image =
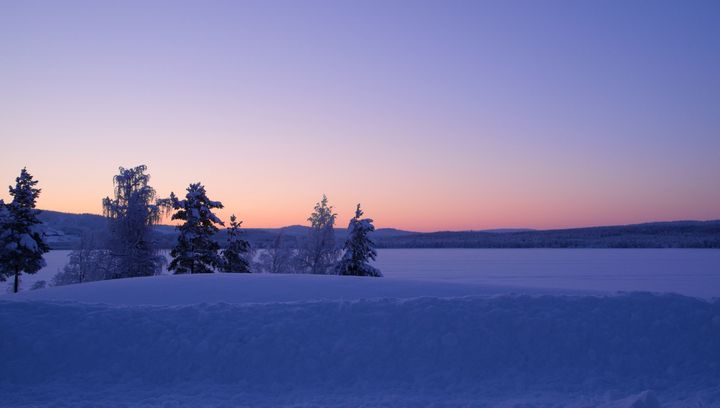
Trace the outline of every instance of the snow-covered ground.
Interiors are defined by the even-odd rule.
[[[377,264],[387,276],[381,279],[336,276],[233,274],[166,276],[97,282],[0,295],[0,368],[0,406],[175,407],[256,406],[321,407],[325,406],[444,407],[720,407],[720,301],[711,298],[720,296],[720,250],[453,250],[397,250],[381,250]],[[53,251],[46,256],[49,265],[36,275],[23,278],[25,289],[39,279],[49,280],[67,261],[67,251]],[[638,290],[682,293],[696,298],[670,294],[626,293]]]
[[[359,407],[658,407],[720,407],[720,302],[681,296],[640,293],[609,295],[405,279],[291,275],[214,274],[127,279],[45,289],[0,298],[0,406],[25,407],[217,407]]]
[[[353,277],[294,274],[289,275],[257,274],[244,275],[224,274],[173,275],[83,283],[79,285],[70,285],[6,295],[0,299],[58,301],[72,301],[118,305],[182,305],[223,302],[228,303],[264,303],[331,300],[336,301],[375,298],[388,298],[401,299],[421,297],[454,297],[516,293],[551,294],[562,294],[571,292],[551,289],[532,289],[447,282],[388,278],[376,279]],[[578,294],[597,294],[602,292],[572,291]]]
[[[707,298],[720,297],[720,250],[714,249],[381,249],[375,266],[381,269],[386,277],[416,280],[430,280],[461,283],[477,283],[500,286],[513,286],[575,290],[632,291],[670,292]],[[36,274],[22,276],[22,289],[27,290],[38,280],[50,281],[53,275],[66,264],[69,251],[52,251],[45,255],[48,266]]]

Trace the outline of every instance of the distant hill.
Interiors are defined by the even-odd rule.
[[[534,229],[520,228],[501,228],[497,229],[492,229],[482,230],[478,232],[497,233],[507,233],[526,232],[535,231]]]
[[[42,210],[38,218],[43,222],[48,242],[52,249],[72,249],[77,248],[83,235],[94,234],[101,239],[107,232],[107,218],[94,214],[75,214],[46,210]],[[254,246],[259,247],[268,245],[280,234],[291,241],[295,241],[306,236],[310,228],[306,226],[294,225],[288,227],[263,229],[257,228],[249,228],[243,229],[245,239],[249,240]],[[156,225],[154,228],[156,241],[161,248],[170,248],[175,244],[177,237],[176,227],[171,225]],[[393,238],[416,234],[415,232],[404,231],[391,228],[380,228],[375,231],[374,238]],[[344,228],[335,228],[336,236],[339,241],[346,238],[348,231]],[[227,238],[227,230],[221,230],[216,236],[216,240],[223,244]]]
[[[42,210],[39,215],[39,219],[42,220],[47,242],[52,249],[72,249],[78,246],[83,235],[95,233],[99,236],[106,232],[107,220],[103,216],[92,214],[75,214],[46,210]]]
[[[92,214],[78,214],[68,213],[46,210],[41,210],[39,219],[48,226],[72,235],[80,235],[88,230],[99,231],[104,229],[107,224],[106,218],[100,215]]]
[[[627,225],[548,230],[514,229],[499,229],[479,231],[452,231],[421,233],[388,228],[378,228],[372,237],[381,248],[720,248],[720,220],[709,221],[683,221],[661,222]],[[107,222],[104,217],[92,214],[74,214],[43,210],[39,216],[44,225],[50,246],[54,249],[72,249],[78,246],[83,234],[96,234],[99,238],[106,234]],[[269,244],[280,234],[290,241],[298,241],[307,235],[309,227],[297,225],[280,228],[244,228],[245,236],[255,247],[263,247]],[[155,227],[155,239],[161,248],[171,248],[178,236],[175,226],[159,225]],[[336,238],[341,242],[347,237],[346,228],[336,228]],[[216,239],[221,243],[226,242],[226,230],[221,230]]]
[[[273,234],[278,234],[281,232],[287,236],[296,237],[305,237],[308,233],[311,227],[298,225],[294,225],[282,228],[258,229],[246,229],[245,231],[251,232],[254,231],[261,231]],[[416,234],[416,232],[405,231],[392,228],[378,228],[374,233],[374,237],[379,238],[381,237],[386,238],[390,238],[406,236]],[[338,238],[345,238],[347,235],[347,229],[343,228],[335,228],[335,233]]]
[[[535,230],[512,232],[473,232],[475,231],[422,233],[396,237],[377,239],[378,246],[388,248],[720,248],[720,220],[713,221],[685,221],[661,222],[616,226],[595,227],[551,230]]]

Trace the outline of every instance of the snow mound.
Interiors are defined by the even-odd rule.
[[[227,406],[347,406],[608,407],[637,408],[690,406],[687,401],[701,401],[707,407],[720,405],[720,303],[673,295],[627,294],[615,296],[508,295],[437,298],[350,300],[333,299],[282,303],[222,303],[163,306],[118,306],[69,302],[27,301],[0,301],[0,374],[2,403],[17,407],[46,406]],[[299,276],[295,286],[277,290],[309,290],[320,280]],[[109,296],[114,285],[124,296],[122,281],[92,286]],[[417,294],[417,289],[395,289],[396,293]],[[147,282],[174,282],[175,277]],[[65,293],[42,289],[34,293]],[[383,280],[346,280],[350,282],[367,282]]]
[[[651,391],[644,391],[636,397],[632,399],[632,402],[629,406],[629,408],[661,408],[660,404],[655,394]]]
[[[649,389],[638,394],[627,397],[604,405],[602,408],[663,408],[659,401],[654,392]],[[683,406],[688,407],[692,406],[701,407],[706,405],[697,405],[686,402],[688,401],[683,401]]]
[[[102,281],[57,287],[6,295],[0,299],[11,300],[37,300],[72,301],[121,305],[186,305],[198,303],[259,303],[316,300],[346,300],[370,298],[456,297],[460,296],[517,293],[583,293],[587,292],[547,289],[529,289],[476,284],[420,280],[296,274],[198,274],[194,275],[175,275]]]

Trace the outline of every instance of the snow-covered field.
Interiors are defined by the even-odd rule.
[[[676,279],[670,271],[686,251],[659,252],[644,260],[633,251],[623,257],[602,251],[582,263],[581,252],[561,255],[561,263],[549,252],[518,251],[509,259],[501,252],[456,252],[443,268],[427,259],[433,251],[406,252],[416,260],[402,269],[402,260],[388,251],[381,252],[386,279],[331,276],[232,274],[165,276],[88,283],[0,296],[0,406],[17,407],[500,407],[594,407],[617,408],[668,407],[720,407],[720,301],[674,294],[616,293],[617,283],[608,288],[600,282],[623,282],[622,275],[606,271],[604,279],[597,268],[623,262],[659,266],[659,280]],[[692,252],[684,259],[690,267],[675,271],[709,283],[718,252]],[[514,263],[515,278],[491,277],[507,262]],[[654,283],[647,267],[640,270],[630,282]],[[480,256],[486,267],[479,275],[468,274],[469,265],[476,265]],[[572,268],[583,277],[583,288],[567,275]],[[547,272],[558,264],[575,265],[553,275]],[[716,285],[705,293],[718,294]],[[532,283],[545,277],[545,285]]]

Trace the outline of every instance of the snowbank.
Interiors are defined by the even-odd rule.
[[[720,263],[720,250],[678,249],[455,249],[379,249],[377,262],[373,263],[389,279],[431,280],[458,283],[470,283],[511,287],[525,287],[582,290],[590,289],[608,292],[627,291],[669,292],[709,299],[720,296],[720,275],[717,270]],[[49,282],[67,263],[70,251],[57,250],[44,255],[48,265],[36,274],[22,274],[20,288],[25,292],[41,279]],[[6,289],[11,287],[11,282],[4,282]],[[0,297],[5,292],[0,284]],[[164,255],[170,260],[168,252],[163,250]]]
[[[263,279],[229,279],[219,274],[198,279],[150,278],[143,285],[151,288],[154,282],[168,283],[155,297],[173,299],[170,306],[127,306],[38,301],[0,301],[0,395],[8,406],[328,406],[564,406],[643,407],[720,406],[720,304],[676,295],[631,294],[612,296],[506,295],[439,298],[352,300],[331,299],[281,303],[214,303],[179,305],[195,285],[217,288],[217,299],[229,296],[224,290],[244,291],[232,282],[266,283]],[[289,300],[292,290],[303,292],[335,280],[305,276],[279,279],[293,282],[275,298]],[[113,285],[124,295],[123,286],[142,279],[67,287],[81,300],[93,300],[86,292],[99,290],[110,297]],[[400,293],[421,293],[408,282],[341,278],[354,287],[343,294],[382,290],[372,282],[410,286]],[[52,297],[49,293],[69,295],[58,288],[27,293],[23,298]],[[343,285],[327,284],[334,290]]]
[[[320,300],[345,300],[371,298],[456,297],[460,296],[517,293],[540,293],[549,294],[562,292],[552,289],[532,289],[475,284],[382,278],[296,274],[287,275],[275,274],[197,274],[193,275],[174,275],[92,282],[0,296],[0,300],[37,300],[70,301],[125,305],[186,305],[198,303],[257,303]],[[561,293],[590,293],[566,290]]]

